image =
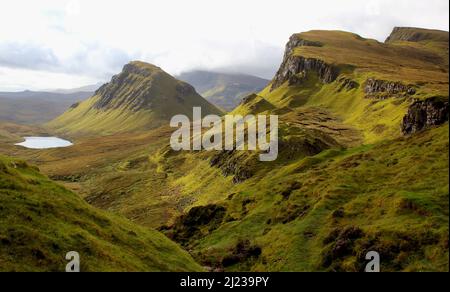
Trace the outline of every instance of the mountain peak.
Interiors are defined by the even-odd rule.
[[[386,40],[386,44],[387,43],[398,41],[417,42],[429,41],[440,42],[449,42],[449,32],[445,31],[437,30],[427,29],[412,27],[395,27],[390,35]]]
[[[142,130],[157,127],[166,123],[174,116],[180,114],[192,117],[192,107],[201,107],[204,114],[221,114],[221,111],[200,96],[191,85],[185,82],[178,80],[157,66],[139,61],[133,61],[124,66],[122,72],[112,77],[111,81],[99,88],[91,98],[68,111],[49,125],[67,132],[89,132],[114,133],[119,131]]]
[[[140,61],[131,61],[131,62],[127,64],[123,67],[123,71],[133,73],[131,72],[138,74],[145,74],[143,75],[154,73],[160,73],[164,72],[165,73],[161,68],[152,64]]]

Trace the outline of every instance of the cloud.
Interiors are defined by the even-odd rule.
[[[51,49],[42,47],[38,45],[27,43],[0,43],[0,66],[12,68],[16,68],[40,70],[42,69],[47,70],[53,68],[58,68],[60,65],[58,60]]]
[[[384,41],[394,26],[415,26],[448,30],[448,0],[365,0],[323,0],[309,1],[287,0],[230,0],[224,1],[196,0],[129,0],[125,1],[51,0],[32,1],[26,0],[6,0],[0,12],[0,67],[19,68],[78,76],[101,81],[116,73],[130,60],[138,59],[156,64],[172,74],[194,69],[204,69],[246,73],[270,78],[279,66],[285,45],[291,34],[314,29],[335,29],[351,31],[362,36]],[[62,87],[56,83],[54,87]]]

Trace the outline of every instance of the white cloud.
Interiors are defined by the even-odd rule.
[[[284,45],[291,34],[312,29],[337,29],[353,31],[363,36],[384,40],[394,26],[415,26],[448,30],[448,0],[397,0],[372,0],[368,1],[352,0],[322,0],[310,1],[288,0],[233,0],[221,1],[199,0],[164,0],[159,1],[137,0],[118,1],[96,0],[5,0],[0,11],[0,46],[10,43],[18,43],[36,49],[35,56],[44,49],[50,48],[59,65],[36,68],[35,63],[27,67],[39,69],[40,74],[63,74],[74,76],[71,87],[80,86],[84,79],[103,80],[107,76],[120,70],[123,63],[133,59],[141,59],[160,66],[170,73],[175,74],[194,68],[219,69],[233,71],[240,70],[269,77],[279,64]],[[15,84],[11,77],[1,75],[0,88],[6,83]],[[53,87],[64,87],[55,78]],[[33,79],[37,84],[48,81]],[[26,70],[27,74],[35,74],[35,71]],[[9,63],[18,63],[11,59]],[[26,87],[32,86],[21,82]]]

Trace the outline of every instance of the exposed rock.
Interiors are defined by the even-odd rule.
[[[271,90],[276,89],[287,81],[289,81],[289,85],[299,85],[307,76],[308,71],[317,73],[321,81],[325,83],[333,82],[338,77],[338,69],[333,66],[327,64],[323,61],[318,59],[301,57],[293,55],[294,49],[301,46],[310,46],[321,47],[322,43],[307,40],[299,38],[297,35],[293,35],[287,44],[282,64],[275,77],[272,82]]]
[[[439,97],[435,97],[422,101],[416,101],[409,107],[408,112],[403,119],[402,130],[403,134],[410,134],[415,133],[424,129],[443,124],[449,120],[449,105],[448,98]]]
[[[296,47],[306,46],[321,47],[323,46],[323,44],[319,42],[315,41],[312,41],[300,38],[299,37],[299,36],[295,34],[291,36],[287,44],[286,45],[285,57],[288,57]]]
[[[210,165],[217,167],[221,169],[224,176],[228,176],[233,175],[233,181],[235,184],[240,183],[250,178],[254,174],[250,170],[246,165],[242,163],[241,159],[237,154],[236,156],[236,151],[221,151],[216,154],[212,157],[210,161]]]
[[[401,97],[414,95],[416,93],[416,89],[411,85],[404,85],[403,83],[399,82],[380,80],[375,79],[371,78],[366,81],[364,88],[364,92],[366,93],[366,98],[386,99],[392,97]]]
[[[258,95],[253,93],[254,94],[251,94],[243,98],[241,104],[247,104],[254,100],[258,97]]]
[[[289,81],[289,85],[299,85],[307,77],[309,72],[312,72],[317,74],[320,80],[324,83],[330,83],[336,80],[339,73],[339,70],[335,67],[326,63],[319,59],[311,58],[307,58],[300,56],[291,55],[291,56],[284,60],[272,83],[271,91],[279,87],[286,82]]]
[[[359,88],[359,83],[349,78],[344,77],[340,77],[338,81],[340,84],[339,90],[338,91],[340,92],[344,90],[348,90],[347,91]]]
[[[79,102],[75,103],[70,106],[70,109],[74,109],[78,107],[80,104]]]

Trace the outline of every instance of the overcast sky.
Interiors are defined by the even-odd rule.
[[[194,69],[205,69],[245,73],[271,78],[280,63],[285,44],[292,33],[316,29],[335,29],[351,31],[366,37],[384,41],[394,26],[412,26],[449,30],[449,0],[308,0],[164,0],[159,1],[139,0],[114,1],[100,0],[3,0],[0,12],[0,91],[13,91],[27,89],[72,88],[107,80],[114,74],[119,72],[125,63],[138,59],[156,64],[171,74],[175,74]]]

